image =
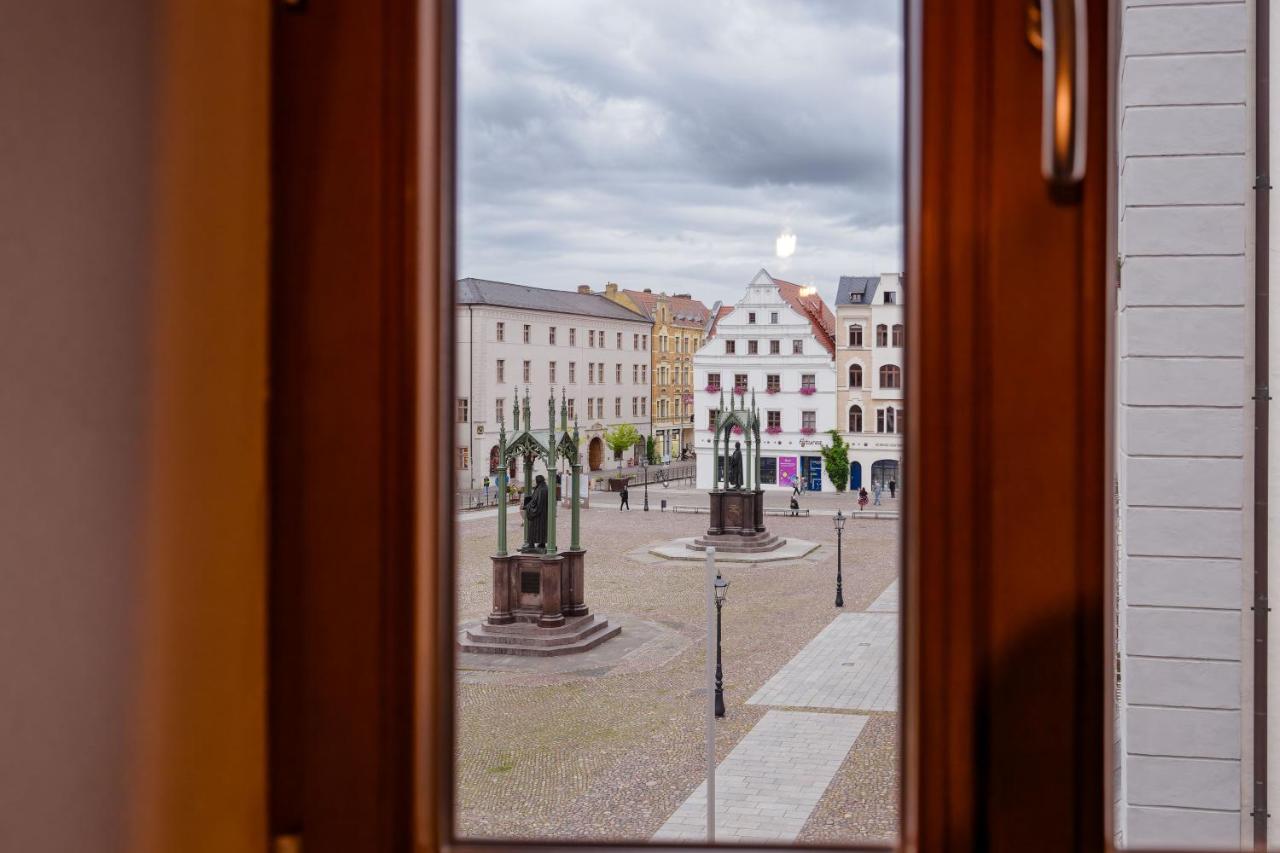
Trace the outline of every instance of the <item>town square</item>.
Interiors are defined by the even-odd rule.
[[[706,491],[651,482],[649,504],[621,511],[617,493],[593,491],[580,513],[586,602],[621,632],[587,652],[552,656],[459,653],[457,668],[457,829],[464,838],[705,839],[704,666],[703,560],[671,560],[654,555],[653,546],[706,533],[709,518]],[[819,843],[892,838],[897,820],[898,499],[861,511],[850,494],[805,495],[803,515],[791,515],[788,493],[770,490],[763,506],[770,533],[819,545],[800,559],[716,562],[728,584],[723,608],[724,716],[716,721],[718,839],[724,840],[784,840]],[[482,621],[491,612],[497,508],[458,513],[458,618],[466,625]],[[838,567],[842,578],[843,608],[834,607]],[[838,550],[835,512],[847,517]],[[568,519],[562,508],[560,542],[567,544]],[[521,526],[512,508],[513,546]]]

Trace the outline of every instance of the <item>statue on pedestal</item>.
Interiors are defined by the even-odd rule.
[[[526,542],[520,551],[528,553],[545,553],[547,538],[547,507],[548,497],[546,481],[544,475],[538,475],[533,489],[525,496],[522,506],[526,521]]]
[[[729,459],[728,470],[728,486],[732,489],[739,489],[743,488],[743,462],[740,442],[735,442],[735,448]]]

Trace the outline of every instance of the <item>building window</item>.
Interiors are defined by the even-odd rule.
[[[646,351],[648,350],[648,335],[643,333],[642,338],[642,349]]]
[[[597,333],[598,344],[600,348],[605,348],[605,334],[604,330],[599,330]]]
[[[639,343],[640,335],[636,332],[633,336],[633,350],[639,349]]]
[[[770,410],[766,412],[766,425],[768,430],[781,430],[781,415],[779,410]]]
[[[776,374],[770,374],[766,376],[766,391],[770,393],[776,393],[780,391],[780,375]]]
[[[884,347],[888,346],[888,327],[884,324],[879,324],[876,328],[876,345],[879,347]]]
[[[595,348],[595,334],[594,330],[589,330],[588,335],[588,347]]]
[[[647,412],[647,398],[641,397],[640,400],[640,412],[641,416],[646,416]]]
[[[667,350],[668,339],[666,335],[661,335],[659,338],[659,343],[658,352],[666,352]]]
[[[576,328],[569,328],[569,346],[576,346]]]
[[[862,409],[856,405],[852,405],[848,411],[848,432],[853,433],[858,433],[862,432]]]
[[[853,324],[848,327],[848,346],[853,347],[863,347],[863,331],[860,324]]]
[[[552,360],[549,364],[549,381],[554,384],[556,381],[556,362]]]
[[[631,410],[632,408],[632,416],[634,417],[638,415],[638,398],[633,396]]]
[[[718,409],[708,409],[708,420],[707,427],[709,430],[713,430],[717,427]]]
[[[641,383],[648,383],[647,370],[648,365],[641,365]]]
[[[556,327],[549,327],[549,333],[548,342],[551,346],[556,344]]]
[[[860,364],[855,363],[851,363],[848,368],[848,384],[850,388],[862,388],[862,368]]]
[[[896,433],[904,433],[903,412],[902,408],[895,411],[897,416],[896,421]]]
[[[736,354],[736,341],[732,340],[725,340],[725,354]]]
[[[802,374],[801,379],[801,389],[816,389],[816,385],[815,374]]]
[[[504,423],[505,415],[505,398],[496,398],[495,403],[495,419],[499,424]]]
[[[621,384],[622,380],[622,365],[619,363],[615,365],[615,384]]]
[[[721,375],[718,373],[708,373],[707,382],[707,390],[713,392],[719,391],[721,387]]]
[[[748,340],[748,355],[754,355],[758,354],[758,342],[755,340]]]
[[[659,417],[663,418],[667,418],[667,401],[664,399],[657,401],[659,402],[658,409]]]
[[[748,374],[735,374],[734,384],[735,392],[741,394],[747,390]]]
[[[781,341],[776,339],[769,342],[769,350],[771,355],[779,355],[780,353]]]
[[[505,341],[505,323],[500,321],[496,323],[496,340],[500,342]]]
[[[895,415],[895,411],[893,408],[877,410],[877,433],[892,433],[896,432]]]
[[[876,433],[884,433],[885,421],[885,414],[883,409],[877,409],[877,418]]]
[[[816,431],[816,411],[802,411],[802,432],[811,433]]]
[[[572,384],[576,384],[576,362],[569,362],[569,367],[568,382]]]
[[[638,365],[632,365],[633,371],[632,370],[633,375],[632,380],[633,384],[638,384],[638,373],[639,369]]]
[[[620,350],[622,349],[623,333],[617,331],[616,336],[616,348]]]
[[[905,342],[905,332],[903,324],[895,324],[892,328],[892,346],[897,347],[903,347]]]
[[[779,314],[776,312],[771,312],[770,317],[770,324],[779,324]]]
[[[587,398],[587,416],[588,420],[594,419],[594,398]]]
[[[603,418],[605,417],[604,413],[605,409],[605,398],[597,398],[596,405],[598,417]]]
[[[569,398],[567,402],[567,417],[571,420],[575,418],[575,398]]]
[[[621,401],[621,397],[615,397],[615,417],[620,418],[622,412]]]
[[[469,448],[465,447],[459,447],[457,455],[458,470],[465,470],[469,468]]]
[[[895,365],[885,365],[880,368],[879,374],[880,384],[880,388],[891,388],[895,389],[901,387],[901,368]]]
[[[457,403],[457,419],[458,423],[467,423],[469,420],[469,402],[467,398],[458,398]]]
[[[531,325],[525,323],[522,328],[522,335],[523,343],[527,344],[531,342]]]
[[[658,380],[658,385],[666,385],[667,383],[668,368],[664,365],[659,367]]]
[[[501,383],[505,382],[505,361],[500,359],[496,361],[496,382]]]
[[[748,312],[748,324],[756,324],[756,312]]]
[[[884,294],[884,304],[896,304],[896,292],[890,291],[886,291]]]
[[[526,359],[523,363],[523,381],[527,383],[531,381],[531,362]]]
[[[803,340],[799,339],[793,340],[792,353],[795,355],[803,355]]]

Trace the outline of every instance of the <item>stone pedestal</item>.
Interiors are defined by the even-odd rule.
[[[620,632],[619,627],[610,628],[607,619],[592,617],[584,599],[584,577],[585,549],[567,550],[555,555],[525,554],[520,553],[492,557],[493,579],[493,610],[481,625],[466,632],[459,644],[463,651],[531,655],[563,654],[587,650]]]
[[[760,552],[773,550],[780,547],[785,541],[767,532],[764,523],[764,499],[762,490],[730,489],[726,490],[714,490],[709,493],[711,520],[706,534],[694,540],[688,547],[694,550],[704,550],[711,545],[719,551],[732,552]]]

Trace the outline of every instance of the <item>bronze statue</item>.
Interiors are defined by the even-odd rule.
[[[743,488],[743,464],[741,446],[741,442],[735,442],[735,449],[729,460],[728,479],[730,488],[735,489],[739,489]]]
[[[542,474],[536,477],[535,485],[525,497],[522,506],[526,521],[526,541],[521,551],[528,553],[545,553],[547,538],[547,508],[548,498],[546,480]]]

